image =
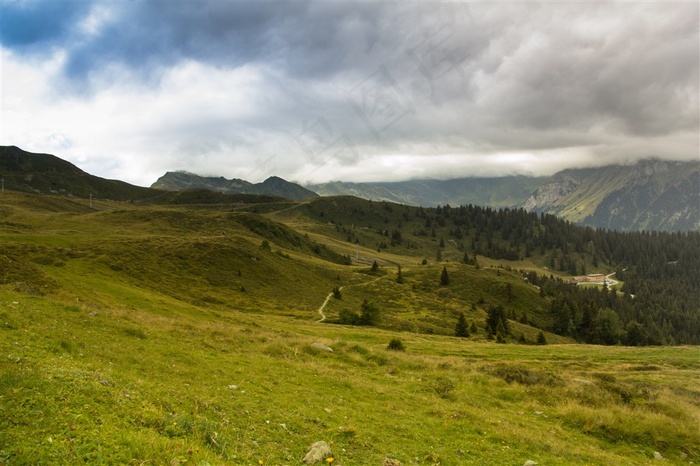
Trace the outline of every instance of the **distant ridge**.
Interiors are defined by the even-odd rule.
[[[141,200],[153,197],[158,193],[151,189],[137,186],[119,180],[109,180],[88,174],[71,163],[53,155],[27,152],[15,146],[0,146],[0,174],[5,180],[4,184],[6,189],[29,193],[58,194],[86,198],[92,195],[97,198],[123,201],[128,200]]]
[[[13,191],[38,194],[51,194],[87,198],[91,196],[96,199],[130,202],[142,202],[160,204],[244,204],[264,202],[273,202],[283,200],[280,196],[257,194],[225,194],[199,189],[193,189],[181,192],[173,192],[137,186],[122,181],[105,179],[85,172],[71,163],[53,155],[27,152],[15,146],[0,146],[0,176],[4,181],[4,188]]]
[[[556,173],[541,185],[522,205],[527,210],[554,214],[572,222],[602,228],[631,231],[636,230],[679,231],[700,230],[700,162],[682,162],[653,159],[641,161],[632,166],[612,165],[598,168],[570,169]]]
[[[229,180],[223,177],[205,177],[184,171],[167,172],[150,186],[154,188],[169,191],[180,191],[194,189],[203,189],[220,192],[226,194],[248,194],[277,196],[292,200],[302,200],[319,197],[317,193],[296,184],[275,176],[271,177],[260,183],[254,184],[242,179],[233,179]]]
[[[27,152],[15,146],[0,146],[0,172],[5,189],[31,193],[55,194],[130,202],[139,202],[204,204],[269,202],[274,199],[304,200],[324,196],[348,195],[366,199],[426,207],[470,205],[498,208],[522,208],[531,211],[553,214],[571,222],[595,227],[626,231],[700,231],[700,161],[683,162],[654,159],[641,161],[631,166],[613,165],[597,168],[567,169],[547,178],[512,176],[500,178],[467,178],[448,180],[415,180],[402,182],[348,183],[339,181],[303,187],[274,176],[257,185],[241,179],[228,180],[222,177],[204,177],[183,171],[167,172],[149,188],[136,186],[119,180],[109,180],[89,174],[72,164],[53,155]]]
[[[471,204],[498,208],[517,207],[548,178],[517,175],[497,178],[463,178],[444,180],[436,180],[428,179],[397,182],[349,183],[339,181],[306,186],[323,196],[350,195],[366,199],[401,203],[414,206],[435,207],[448,204],[454,206]]]

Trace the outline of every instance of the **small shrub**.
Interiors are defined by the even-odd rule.
[[[371,362],[379,366],[384,366],[388,364],[389,360],[386,356],[382,354],[370,353],[365,359],[369,362]]]
[[[369,354],[369,350],[366,348],[362,346],[358,345],[353,345],[353,346],[349,348],[349,351],[357,353],[362,355],[365,356]]]
[[[389,343],[387,346],[388,351],[389,350],[398,351],[405,351],[405,347],[403,343],[400,339],[396,338],[393,338]]]
[[[545,345],[547,344],[547,340],[543,332],[541,330],[538,334],[537,339],[537,344],[540,345]]]
[[[442,376],[436,379],[433,384],[433,388],[438,395],[439,396],[444,399],[452,399],[454,396],[453,392],[455,388],[455,383],[450,379],[446,377]]]
[[[65,340],[61,340],[59,344],[60,348],[65,351],[71,353],[75,350],[75,346],[72,342]]]
[[[347,325],[358,325],[360,322],[360,318],[359,314],[349,309],[345,308],[339,311],[339,323]]]
[[[146,335],[144,331],[142,329],[138,328],[125,328],[124,330],[123,328],[123,333],[128,336],[133,337],[140,339],[146,339]]]
[[[561,381],[556,375],[545,372],[535,371],[522,366],[514,365],[499,364],[499,365],[485,369],[486,372],[502,379],[510,384],[514,382],[523,385],[546,385],[551,386],[560,385]]]

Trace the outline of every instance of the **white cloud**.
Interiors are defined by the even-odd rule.
[[[15,42],[2,47],[2,144],[14,144],[28,150],[56,154],[97,175],[148,186],[167,170],[184,169],[205,175],[237,177],[260,181],[271,174],[302,181],[349,180],[353,181],[523,173],[546,174],[570,166],[596,165],[653,156],[697,160],[700,131],[698,5],[688,4],[410,4],[293,4],[276,9],[269,5],[204,3],[95,3],[71,10],[70,21],[82,13],[76,29],[37,37],[29,50],[19,28]]]

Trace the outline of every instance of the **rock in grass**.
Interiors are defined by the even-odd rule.
[[[655,451],[653,455],[655,460],[664,460],[664,458],[659,451]]]
[[[538,465],[538,463],[534,461],[530,460],[528,460],[522,465],[525,466],[534,466]]]
[[[383,464],[383,466],[401,466],[401,464],[398,460],[394,459],[386,458]]]
[[[329,352],[333,352],[333,349],[321,343],[313,343],[311,346],[315,348],[319,349],[323,351]]]
[[[322,461],[326,458],[331,457],[332,455],[331,449],[325,441],[318,441],[313,444],[308,452],[302,461],[307,464],[314,464]]]

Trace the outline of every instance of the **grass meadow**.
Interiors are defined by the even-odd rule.
[[[548,345],[493,343],[483,333],[484,309],[465,305],[483,297],[498,304],[508,283],[515,292],[514,302],[538,318],[538,294],[506,269],[479,270],[447,263],[453,282],[447,290],[434,285],[444,264],[421,265],[415,257],[387,256],[377,273],[361,262],[351,266],[335,263],[331,237],[326,250],[319,248],[319,234],[290,222],[287,226],[258,219],[246,212],[129,206],[99,201],[91,211],[78,200],[12,194],[3,196],[0,248],[0,465],[101,464],[156,465],[298,465],[312,443],[323,439],[333,448],[333,465],[381,465],[389,457],[405,465],[523,465],[528,459],[542,465],[604,465],[693,464],[700,462],[700,351],[695,347],[607,347],[577,344],[547,333]],[[384,323],[380,328],[338,325],[336,316],[345,306],[356,310],[367,297],[382,307]],[[479,330],[469,338],[450,337],[456,315],[463,310]],[[329,319],[320,323],[318,309],[335,286],[342,287],[342,299],[330,299],[324,311]],[[534,343],[535,328],[513,322],[514,331]],[[395,283],[395,259],[403,262],[404,284]],[[401,339],[404,351],[386,349],[392,339]],[[355,250],[335,249],[341,255]]]

